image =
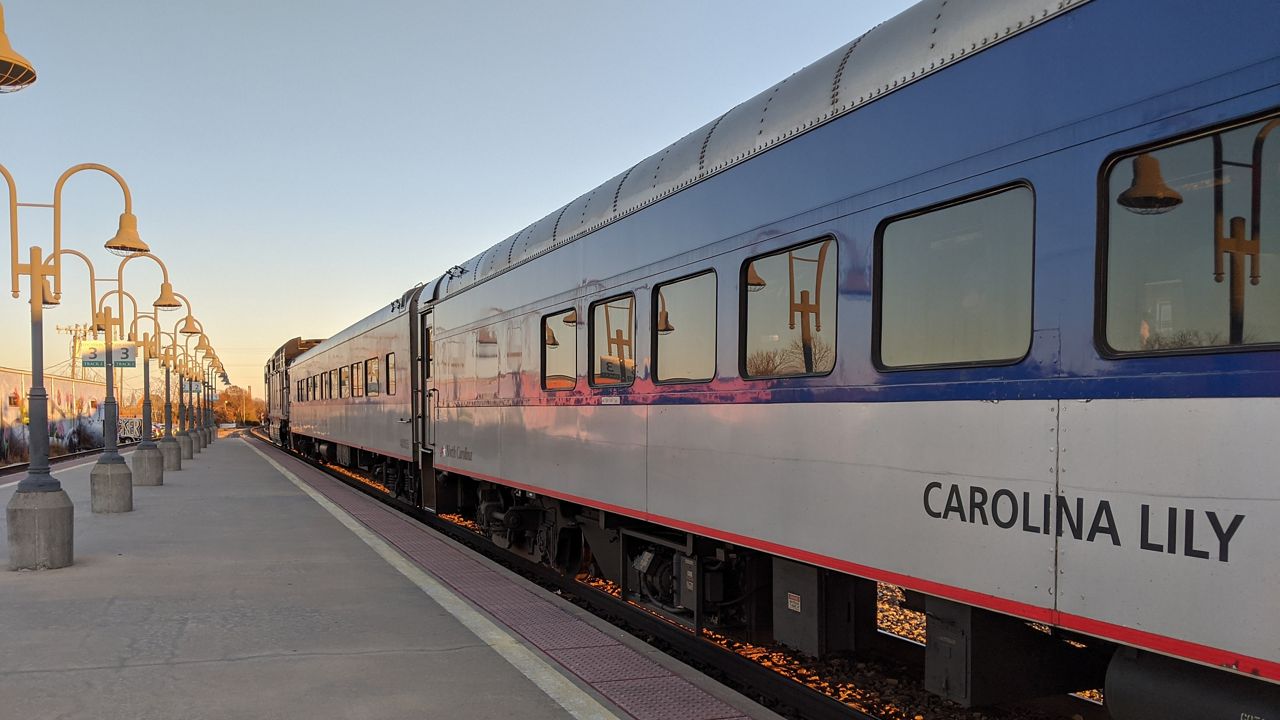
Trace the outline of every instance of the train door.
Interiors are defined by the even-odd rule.
[[[426,509],[435,510],[437,503],[436,493],[437,489],[436,474],[434,466],[436,396],[431,372],[433,347],[432,316],[430,309],[420,315],[419,340],[419,353],[415,361],[415,371],[418,375],[416,384],[418,414],[419,462],[421,477],[421,488],[422,506]]]

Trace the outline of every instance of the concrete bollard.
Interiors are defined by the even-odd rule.
[[[73,506],[64,490],[50,492],[15,492],[7,505],[7,533],[10,570],[34,570],[62,568],[73,564]]]
[[[175,438],[169,437],[157,441],[157,445],[161,452],[163,459],[163,469],[166,471],[178,471],[182,470],[181,462],[182,458],[181,447]]]
[[[190,437],[186,433],[181,433],[176,436],[176,439],[180,446],[181,458],[184,460],[192,459],[194,455],[194,448]]]
[[[91,510],[95,513],[114,513],[129,512],[133,510],[133,493],[132,472],[122,458],[117,462],[99,462],[90,473],[91,495]]]
[[[159,447],[154,443],[149,442],[144,445],[140,445],[132,455],[133,467],[133,484],[143,486],[156,486],[163,485],[164,458]]]

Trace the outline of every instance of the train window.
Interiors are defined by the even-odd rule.
[[[877,238],[877,327],[874,357],[880,369],[905,369],[944,365],[1004,364],[1017,361],[1026,355],[1031,342],[1034,232],[1034,193],[1025,184],[950,203],[883,223]]]
[[[351,363],[351,393],[353,397],[363,397],[365,388],[364,362]]]
[[[395,395],[396,391],[395,353],[388,353],[385,358],[386,384],[386,395]]]
[[[577,318],[576,309],[544,317],[542,321],[543,340],[542,345],[543,372],[542,385],[544,390],[572,390],[576,385],[576,342]]]
[[[1280,223],[1280,141],[1267,139],[1280,127],[1280,117],[1272,117],[1113,158],[1100,185],[1104,256],[1099,270],[1104,275],[1100,343],[1110,354],[1192,353],[1209,349],[1244,349],[1280,342],[1280,278],[1262,279],[1261,267],[1276,268],[1280,258],[1275,241],[1264,247],[1260,239],[1265,232],[1274,238]]]
[[[654,293],[654,330],[655,356],[654,376],[657,382],[701,382],[711,380],[715,374],[716,344],[716,275],[711,271],[695,276],[656,286]]]
[[[838,246],[834,238],[826,238],[779,252],[751,259],[743,267],[742,291],[744,312],[742,369],[744,376],[754,378],[822,375],[831,372],[835,363]]]
[[[380,374],[380,360],[376,357],[365,360],[365,373],[367,380],[366,391],[369,396],[375,396],[379,395],[381,391]]]
[[[316,378],[313,376],[307,379],[307,399],[311,401],[315,400]]]
[[[335,394],[335,386],[340,387],[338,380],[338,372],[335,368],[327,373],[329,379],[328,382],[328,395],[330,399],[337,397]]]
[[[629,294],[596,303],[591,306],[591,320],[589,356],[596,358],[591,365],[591,384],[597,386],[631,385],[635,377],[635,300],[634,295]]]
[[[339,382],[339,397],[346,398],[351,396],[351,387],[350,366],[344,366],[339,369],[340,373]]]

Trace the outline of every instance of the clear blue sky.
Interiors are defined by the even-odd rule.
[[[16,176],[22,202],[49,202],[57,175],[76,162],[101,162],[118,170],[130,184],[142,237],[170,267],[175,288],[189,297],[235,383],[261,392],[261,365],[281,341],[298,335],[327,337],[405,290],[490,246],[910,5],[906,0],[779,2],[748,0],[555,1],[335,1],[9,0],[3,3],[12,46],[35,64],[40,81],[19,93],[0,96],[0,161]],[[101,249],[120,213],[120,193],[106,176],[82,174],[70,182],[64,198],[64,244],[90,254],[103,275],[118,262]],[[69,264],[64,272],[66,303],[47,315],[47,366],[67,360],[67,339],[52,329],[88,319],[84,270]],[[0,366],[30,367],[25,286],[22,301],[0,298]],[[51,212],[21,210],[20,244],[51,245]],[[158,273],[136,261],[130,264],[124,285],[148,305],[156,293]]]

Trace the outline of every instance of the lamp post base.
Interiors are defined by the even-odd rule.
[[[207,437],[204,429],[200,429],[195,432],[195,439],[197,443],[197,447],[201,450],[207,447]]]
[[[150,441],[146,441],[137,448],[132,455],[133,467],[133,484],[141,486],[156,486],[163,485],[163,476],[165,459],[158,445]]]
[[[181,459],[186,460],[192,459],[194,455],[194,450],[191,438],[185,433],[178,433],[175,437],[180,447]]]
[[[99,462],[90,473],[91,495],[91,510],[95,513],[114,513],[129,512],[133,510],[132,473],[128,465],[122,462]]]
[[[73,565],[73,506],[65,491],[58,490],[53,492],[14,492],[7,506],[7,527],[10,570],[31,570],[54,569]]]
[[[163,469],[166,471],[179,471],[183,469],[181,463],[182,459],[181,447],[174,437],[168,437],[157,441],[157,446],[161,453],[163,460]]]

